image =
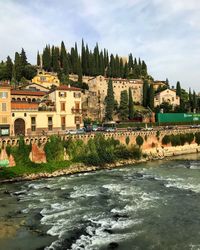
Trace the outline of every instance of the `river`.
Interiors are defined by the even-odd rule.
[[[102,170],[94,172],[34,181],[0,185],[0,249],[5,250],[27,250],[43,249],[47,250],[60,249],[70,249],[79,250],[83,249],[98,250],[115,249],[119,250],[172,249],[190,249],[195,250],[200,249],[200,155],[189,155],[183,159],[179,157],[169,160],[156,161],[110,170]]]

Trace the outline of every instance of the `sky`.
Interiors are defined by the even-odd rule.
[[[155,80],[164,80],[168,78],[171,85],[175,86],[177,81],[180,81],[182,87],[188,89],[189,87],[200,93],[200,71],[199,67],[200,45],[200,0],[0,0],[0,60],[5,60],[9,54],[13,59],[15,51],[21,51],[22,46],[25,50],[29,61],[35,65],[36,61],[37,50],[42,51],[46,44],[57,45],[64,41],[66,47],[69,49],[77,42],[80,48],[82,37],[92,50],[97,41],[100,49],[107,48],[109,52],[123,56],[127,56],[130,52],[135,57],[139,57],[146,62],[149,72]]]

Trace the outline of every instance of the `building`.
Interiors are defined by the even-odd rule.
[[[154,98],[154,107],[159,106],[163,103],[166,102],[173,106],[173,107],[181,105],[180,104],[180,97],[176,95],[176,90],[167,89],[165,90],[164,90],[156,94]]]
[[[83,109],[87,110],[86,117],[89,117],[95,120],[102,120],[105,114],[105,98],[107,94],[107,91],[109,78],[104,78],[106,77],[99,75],[101,76],[94,77],[90,79],[88,79],[87,83],[89,87],[89,90],[84,92],[86,93],[83,96],[82,101]],[[113,88],[115,100],[118,102],[119,105],[120,101],[121,91],[125,90],[129,91],[129,87],[131,89],[134,103],[137,104],[142,104],[143,98],[143,81],[139,79],[130,79],[112,78]]]
[[[156,81],[155,81],[151,84],[153,84],[153,87],[155,91],[160,88],[166,87],[167,89],[166,81],[162,81],[158,80]]]
[[[50,89],[53,86],[51,85],[58,87],[60,84],[60,82],[57,76],[57,73],[51,72],[47,72],[43,70],[38,70],[37,75],[32,79],[32,83],[35,83],[43,86]]]
[[[75,88],[68,86],[60,86],[54,90],[50,90],[48,93],[43,91],[17,90],[11,90],[11,97],[12,98],[11,105],[11,134],[16,136],[17,135],[48,135],[62,133],[67,129],[72,129],[79,128],[82,124],[81,96],[81,91],[79,88]]]
[[[0,84],[0,136],[6,136],[10,135],[11,114],[11,95],[10,90],[11,90],[9,85],[7,84]]]

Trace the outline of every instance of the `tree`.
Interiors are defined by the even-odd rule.
[[[21,54],[20,55],[21,59],[21,63],[22,67],[24,67],[28,64],[27,59],[27,57],[24,49],[22,48]]]
[[[12,79],[13,65],[13,63],[10,57],[8,56],[7,58],[6,65],[7,79],[10,80]]]
[[[125,90],[121,91],[120,101],[119,112],[119,113],[121,120],[127,120],[128,118],[129,113],[128,100],[128,95],[127,90]]]
[[[40,67],[41,67],[41,60],[40,55],[38,50],[37,57],[37,66]]]
[[[151,109],[155,108],[154,107],[154,91],[153,84],[151,84],[149,90],[149,105],[148,105],[150,108]]]
[[[23,68],[20,55],[17,51],[15,54],[14,66],[15,70],[15,80],[19,82],[22,77],[23,69]]]
[[[50,48],[49,44],[47,47],[47,44],[44,50],[43,49],[42,61],[43,69],[47,71],[51,71],[51,60],[52,62],[51,58],[52,60],[51,55]]]
[[[192,99],[193,103],[192,101],[193,104],[192,109],[193,107],[193,112],[196,111],[197,105],[197,99],[195,91],[193,91],[193,98],[192,96],[193,101]]]
[[[176,85],[176,95],[180,97],[181,99],[181,88],[179,80]]]
[[[134,117],[134,104],[132,94],[131,88],[129,88],[129,100],[127,101],[129,101],[128,105],[129,109],[129,118],[131,121]]]
[[[146,80],[144,80],[143,87],[143,106],[146,107],[147,107],[148,101],[148,87],[149,89],[148,81]]]
[[[113,80],[109,79],[107,92],[106,101],[105,99],[106,104],[105,111],[105,118],[106,120],[110,120],[110,122],[113,118],[114,104],[114,97],[113,86],[112,81]]]

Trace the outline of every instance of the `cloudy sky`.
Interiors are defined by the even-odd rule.
[[[0,60],[5,60],[8,54],[13,57],[15,51],[19,51],[23,47],[27,53],[28,58],[31,63],[36,63],[36,56],[38,48],[41,52],[45,44],[50,44],[59,45],[62,39],[68,49],[77,41],[80,46],[82,37],[89,44],[90,49],[98,42],[100,48],[107,48],[110,53],[117,53],[122,56],[127,56],[131,51],[135,57],[140,57],[147,62],[149,73],[156,79],[165,80],[167,77],[173,86],[179,80],[182,86],[186,88],[190,87],[200,92],[200,71],[199,67],[200,45],[200,0],[0,0]]]

